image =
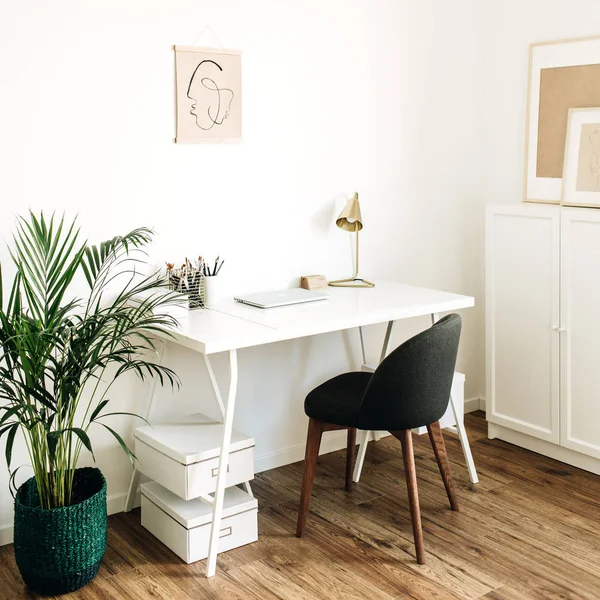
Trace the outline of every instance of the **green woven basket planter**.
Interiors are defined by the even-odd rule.
[[[106,482],[99,469],[86,467],[76,470],[74,481],[74,497],[78,502],[68,507],[52,509],[41,509],[34,477],[29,479],[18,490],[15,501],[14,536],[14,546],[16,562],[24,581],[28,587],[40,593],[56,595],[73,591],[87,584],[95,577],[105,552],[107,523]]]

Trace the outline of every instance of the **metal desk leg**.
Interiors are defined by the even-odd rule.
[[[353,482],[359,482],[368,443],[372,433],[375,441],[378,441],[380,436],[378,432],[365,431],[361,440],[355,466],[353,477]],[[389,321],[387,326],[379,362],[383,361],[387,354],[392,331],[393,327],[394,321]],[[361,348],[363,356],[363,364],[366,364],[363,339],[362,328],[359,328],[361,344]]]
[[[134,465],[124,506],[124,512],[129,512],[132,510],[136,495],[140,480],[140,471]],[[155,376],[153,379],[148,404],[144,416],[145,420],[149,422],[152,408],[156,395],[158,380],[159,378]],[[161,344],[161,348],[158,355],[158,364],[162,365],[165,349],[165,344]]]
[[[207,577],[215,576],[221,522],[222,516],[226,479],[233,422],[237,387],[238,375],[237,354],[236,350],[229,350],[230,376],[227,404],[225,408],[224,427],[219,459],[216,490],[214,495],[213,512],[206,572]]]
[[[453,412],[458,435],[463,451],[465,458],[470,479],[473,484],[479,483],[479,481],[468,438],[463,421],[459,419],[455,404],[451,394],[450,402]]]
[[[359,433],[363,434],[362,435],[359,447],[359,450],[356,459],[355,468],[353,476],[353,481],[358,483],[363,465],[367,447],[370,435],[370,431],[363,431]]]
[[[473,484],[479,483],[479,481],[470,446],[463,420],[459,419],[458,412],[452,394],[450,395],[450,404],[453,412],[456,428],[463,451],[470,479]],[[432,324],[435,324],[439,319],[439,314],[434,312],[431,316]]]
[[[225,421],[225,408],[222,397],[216,378],[210,359],[209,355],[203,354],[204,358],[207,369],[211,383],[219,408],[223,422]],[[250,482],[243,482],[244,489],[250,496],[254,497],[251,487]]]

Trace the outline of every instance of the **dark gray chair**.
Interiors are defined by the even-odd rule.
[[[322,433],[329,430],[347,429],[346,490],[351,491],[355,454],[356,430],[387,430],[401,441],[417,560],[418,564],[424,564],[424,550],[411,429],[426,426],[452,510],[459,510],[439,421],[448,407],[460,336],[462,320],[458,314],[450,314],[441,319],[430,328],[406,341],[383,360],[374,373],[352,372],[337,376],[319,386],[309,393],[305,401],[305,409],[309,422],[297,531],[297,537],[303,537],[308,513]]]

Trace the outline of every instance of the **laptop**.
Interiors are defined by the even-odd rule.
[[[329,299],[329,295],[321,290],[307,290],[303,288],[292,288],[283,290],[271,291],[241,295],[234,297],[235,301],[260,308],[267,308],[284,306]]]

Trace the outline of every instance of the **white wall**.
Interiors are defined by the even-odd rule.
[[[583,37],[600,34],[600,6],[597,0],[483,0],[483,58],[484,68],[483,91],[483,126],[482,149],[484,175],[483,180],[483,197],[486,203],[520,203],[523,199],[526,106],[529,44],[538,42]]]
[[[479,139],[481,128],[481,4],[476,0],[259,0],[86,1],[78,0],[0,0],[0,234],[8,240],[15,214],[31,208],[78,213],[84,234],[96,241],[141,225],[154,226],[160,235],[153,251],[153,261],[180,260],[186,255],[222,255],[231,290],[287,286],[303,274],[319,272],[331,278],[346,276],[352,270],[349,237],[332,225],[339,206],[357,189],[360,193],[365,224],[361,240],[361,271],[370,278],[387,278],[474,295],[480,307],[466,312],[459,368],[467,374],[467,398],[483,393],[482,331],[483,251]],[[301,457],[305,434],[302,399],[312,386],[350,366],[354,338],[336,334],[240,352],[240,388],[236,425],[256,437],[258,466]],[[240,144],[174,145],[173,44],[215,45],[212,37],[196,38],[209,24],[224,46],[243,49],[244,139]],[[206,379],[193,354],[173,348],[167,359],[181,374],[185,386],[178,395],[163,391],[156,417],[194,410],[198,396],[203,410],[212,411]],[[113,442],[99,435],[98,461],[109,479],[109,494],[120,502],[127,486],[128,464]],[[148,389],[128,381],[117,399],[125,409],[139,410]],[[0,467],[0,532],[10,524],[12,511],[4,467]],[[375,357],[383,330],[373,327],[368,336],[369,352]],[[412,332],[429,325],[425,318],[409,325]],[[133,424],[128,421],[116,424],[130,437]],[[217,374],[226,377],[225,362],[217,357]],[[4,264],[9,256],[2,248],[0,258]],[[22,452],[15,464],[27,461]]]

